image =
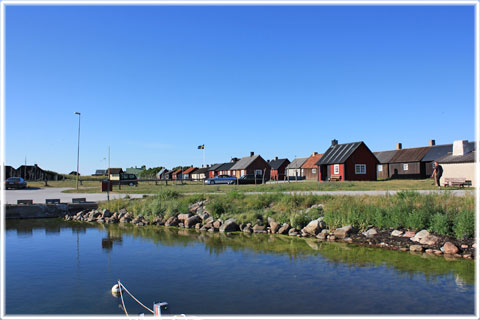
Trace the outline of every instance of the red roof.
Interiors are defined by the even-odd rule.
[[[187,169],[182,173],[186,174],[189,174],[190,173],[196,169],[196,167],[191,167]]]
[[[302,166],[301,168],[307,169],[310,168],[316,168],[316,162],[324,155],[322,154],[317,154],[309,157]]]
[[[175,174],[181,173],[182,169],[178,169],[174,172],[172,173]]]

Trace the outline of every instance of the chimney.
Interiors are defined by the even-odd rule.
[[[334,139],[331,141],[331,145],[334,146],[338,145],[338,140]]]
[[[431,140],[429,140],[429,146],[435,146],[435,140],[433,139]]]
[[[460,155],[464,155],[472,151],[473,151],[467,140],[455,140],[453,144],[453,151],[452,155],[456,156]]]
[[[250,156],[253,157],[254,156],[254,152],[250,152]]]
[[[396,148],[397,150],[401,150],[402,148],[402,143],[397,143]]]
[[[317,155],[318,153],[317,152],[313,152],[312,155],[313,156]]]
[[[275,159],[276,162],[278,160],[278,156],[276,156]]]

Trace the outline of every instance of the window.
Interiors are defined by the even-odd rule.
[[[258,175],[256,176],[260,175],[260,177],[263,173],[263,171],[261,170],[257,170],[259,169],[255,170],[255,175]]]
[[[434,170],[435,166],[435,162],[432,162],[432,167]]]
[[[377,167],[377,171],[379,172],[383,172],[383,166],[382,165],[378,165]]]
[[[336,164],[334,166],[334,174],[339,174],[339,166],[340,165]]]
[[[356,164],[355,167],[355,174],[366,174],[366,165],[364,164]]]
[[[404,171],[408,171],[408,164],[403,164],[403,169]]]
[[[313,175],[314,174],[316,174],[316,169],[314,167],[312,170]]]

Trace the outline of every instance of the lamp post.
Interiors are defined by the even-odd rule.
[[[79,172],[79,158],[80,140],[80,119],[81,113],[79,112],[75,112],[75,114],[79,116],[78,121],[79,119],[78,132],[78,141],[77,158],[77,163],[76,180],[76,189],[78,190]]]

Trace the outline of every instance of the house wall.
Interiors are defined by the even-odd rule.
[[[296,176],[299,179],[303,179],[304,177],[303,170],[302,168],[294,169],[290,168],[288,169],[287,170],[287,174],[290,179],[295,179]]]
[[[270,175],[271,167],[263,158],[259,157],[253,161],[246,169],[246,173],[249,174],[255,174],[255,170],[262,170],[262,176],[264,173],[265,180],[270,180]]]
[[[303,171],[305,178],[305,179],[310,180],[317,180],[318,178],[318,168],[304,168]]]
[[[398,178],[415,179],[422,179],[426,177],[425,170],[425,164],[418,162],[407,162],[403,163],[395,163],[389,164],[389,174],[392,179]],[[408,164],[408,170],[404,170],[404,164]]]
[[[339,166],[339,171],[338,176],[339,174],[341,178],[339,179],[342,181],[346,180],[345,179],[344,165],[342,164],[338,164]],[[335,164],[331,164],[330,166],[329,164],[330,171],[330,175],[328,175],[327,181],[329,177],[330,178],[331,175],[338,175],[333,172],[335,172],[334,169]]]
[[[440,163],[443,169],[443,174],[440,180],[440,184],[443,186],[445,182],[445,178],[464,178],[468,180],[472,181],[472,186],[477,188],[477,182],[475,178],[475,163],[452,163],[444,164]]]
[[[349,158],[345,161],[344,166],[344,180],[355,181],[373,181],[377,180],[377,167],[378,161],[374,154],[362,143]],[[355,164],[366,164],[366,174],[355,174]]]
[[[381,164],[377,165],[377,179],[386,179],[390,177],[389,174],[389,165],[387,164]],[[379,167],[383,168],[382,169],[382,171],[379,171]]]

